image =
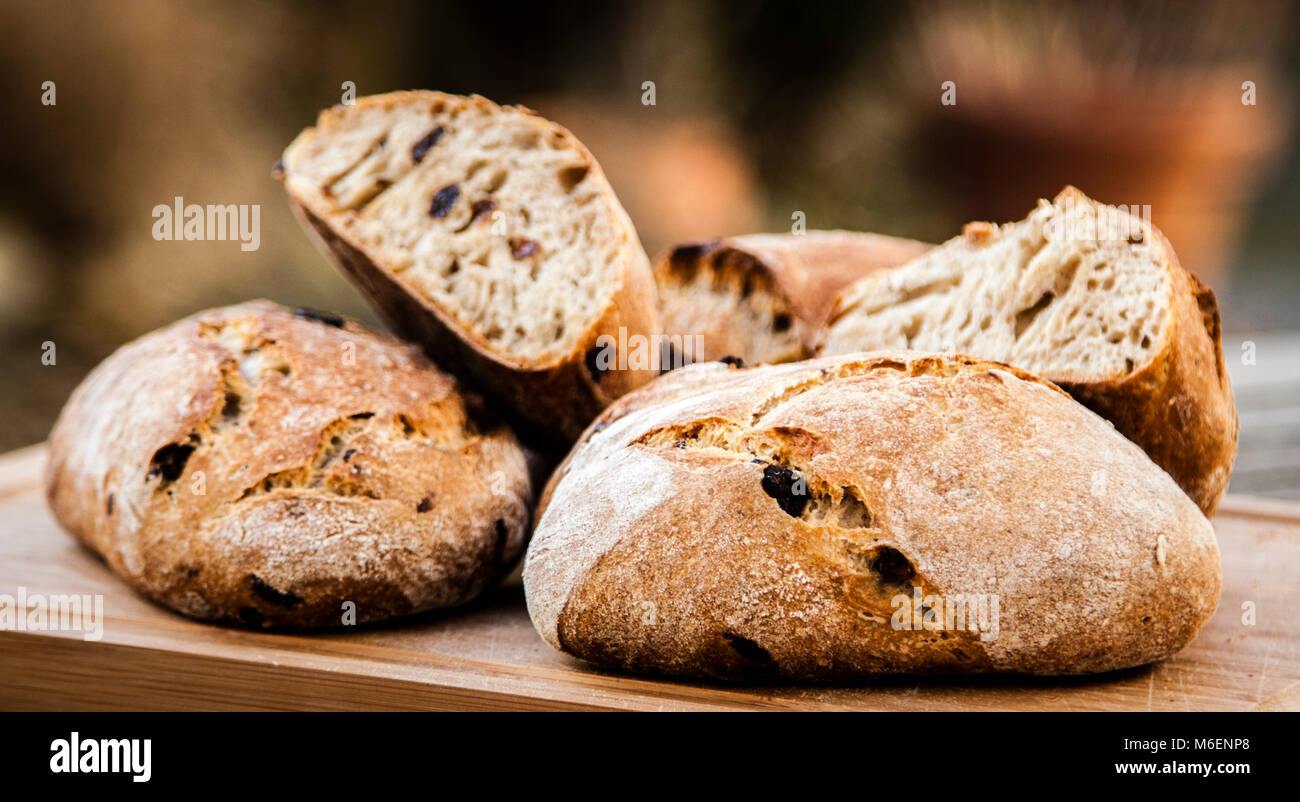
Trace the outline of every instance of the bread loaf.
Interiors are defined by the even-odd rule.
[[[928,251],[932,246],[921,242],[874,234],[843,231],[814,231],[803,234],[754,234],[680,245],[661,255],[654,267],[664,331],[669,336],[679,336],[692,351],[683,355],[694,361],[713,361],[729,355],[740,358],[746,363],[776,363],[808,358],[836,295],[847,285],[879,269],[896,266]]]
[[[1169,243],[1149,222],[1118,208],[1097,203],[1070,186],[1052,202],[1043,201],[1025,220],[1002,226],[972,222],[961,235],[908,264],[870,276],[849,287],[837,301],[819,351],[823,356],[887,348],[953,350],[1015,365],[1055,382],[1111,422],[1170,474],[1207,515],[1212,515],[1226,490],[1236,450],[1238,419],[1221,349],[1219,312],[1213,292],[1181,267]]]
[[[188,616],[258,625],[338,626],[458,604],[474,597],[508,571],[522,551],[531,494],[523,452],[508,429],[487,417],[416,349],[328,313],[292,312],[265,301],[200,313],[125,345],[92,371],[66,404],[51,434],[46,493],[55,518],[141,593]]]
[[[601,665],[641,672],[732,679],[777,676],[798,680],[845,680],[892,673],[974,673],[1075,674],[1119,669],[1169,657],[1190,642],[1215,609],[1220,591],[1219,556],[1213,529],[1199,509],[1139,448],[1052,384],[1014,368],[961,355],[885,352],[742,369],[715,362],[679,369],[610,406],[585,433],[544,494],[523,571],[530,615],[539,634],[556,649]]]
[[[566,446],[610,400],[656,376],[658,370],[614,352],[598,359],[602,349],[618,349],[631,338],[659,332],[653,278],[635,231],[594,158],[567,130],[522,107],[501,107],[485,99],[418,90],[368,97],[322,112],[315,127],[304,130],[286,150],[278,172],[299,214],[395,331],[424,345],[437,362],[503,401],[511,416],[526,422],[520,432],[533,440],[546,436]]]

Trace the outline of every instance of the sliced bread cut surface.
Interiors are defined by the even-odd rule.
[[[448,368],[464,370],[472,381],[506,402],[514,414],[561,440],[570,439],[610,400],[656,375],[651,369],[591,370],[589,354],[601,334],[649,334],[658,329],[652,274],[634,229],[593,157],[568,131],[524,108],[497,105],[486,99],[420,91],[371,96],[326,111],[285,150],[280,174],[297,210],[388,321],[402,334],[418,340]]]
[[[1050,203],[1044,200],[1024,221],[1003,225],[970,223],[961,235],[911,263],[864,278],[842,292],[823,334],[819,353],[829,355],[886,348],[957,351],[1012,364],[1050,379],[1109,420],[1167,470],[1208,515],[1213,512],[1226,489],[1236,446],[1238,424],[1229,379],[1223,363],[1218,312],[1213,292],[1181,268],[1170,245],[1151,223],[1117,208],[1100,204],[1069,186]]]
[[[933,246],[921,242],[875,234],[844,231],[815,231],[804,234],[754,234],[676,246],[656,261],[655,272],[665,333],[699,345],[699,353],[689,354],[696,361],[711,361],[727,356],[739,357],[748,363],[792,361],[808,357],[837,293],[850,283],[880,269],[895,266],[923,254]]]

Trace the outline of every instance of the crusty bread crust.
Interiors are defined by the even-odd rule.
[[[51,433],[46,495],[56,518],[141,593],[188,616],[260,626],[339,626],[351,601],[357,623],[463,603],[506,574],[523,549],[531,494],[524,454],[507,427],[493,421],[413,347],[332,315],[302,316],[265,301],[201,312],[125,345],[98,366],[74,392]]]
[[[710,361],[733,355],[747,362],[783,362],[806,358],[812,354],[818,335],[840,290],[872,272],[904,263],[932,249],[931,244],[884,235],[837,230],[808,232],[804,234],[753,234],[679,245],[660,255],[653,270],[660,291],[661,313],[666,334],[703,335],[704,352],[695,355],[698,361]],[[746,331],[735,315],[718,315],[710,308],[692,309],[700,300],[687,290],[672,291],[691,284],[702,271],[716,284],[724,284],[727,271],[738,272],[736,284],[743,284],[745,294],[762,293],[765,324],[760,331]],[[792,336],[781,337],[788,327]]]
[[[1119,669],[1169,657],[1190,642],[1216,608],[1220,589],[1219,555],[1212,527],[1198,509],[1138,447],[1053,385],[1012,367],[959,355],[880,352],[745,369],[714,363],[687,366],[617,401],[587,430],[544,494],[524,573],[530,616],[551,646],[588,661],[633,671],[732,679],[776,675],[798,680],[839,680],[894,673],[975,673],[1075,674]],[[891,625],[892,599],[916,587],[927,595],[996,594],[999,600],[999,633],[989,641],[970,631],[897,630]],[[804,503],[791,504],[776,480],[796,474],[806,483]]]
[[[569,445],[589,421],[614,398],[652,379],[659,371],[648,367],[599,371],[589,370],[590,354],[603,334],[618,342],[621,327],[626,335],[651,335],[660,329],[655,289],[648,262],[633,227],[594,157],[568,130],[523,107],[500,107],[479,95],[464,97],[429,91],[410,91],[360,98],[353,107],[336,107],[322,112],[316,127],[304,130],[286,150],[280,174],[298,216],[398,334],[421,343],[435,360],[471,385],[506,403],[505,413],[513,418],[522,437],[541,446]],[[472,107],[495,114],[510,115],[573,151],[587,168],[584,184],[590,181],[616,228],[615,262],[592,266],[614,275],[616,288],[570,352],[543,359],[522,359],[488,342],[483,336],[458,322],[451,311],[415,288],[355,235],[353,210],[335,211],[320,186],[294,175],[295,153],[314,146],[333,120],[358,110],[437,104],[451,110]]]
[[[1236,451],[1239,425],[1229,376],[1223,361],[1219,313],[1214,293],[1181,266],[1173,249],[1158,228],[1133,216],[1122,215],[1131,225],[1140,226],[1153,258],[1165,270],[1163,309],[1168,317],[1163,339],[1152,348],[1150,359],[1121,375],[1085,377],[1039,369],[1037,373],[1061,386],[1084,404],[1112,422],[1119,431],[1142,447],[1156,463],[1168,471],[1208,517],[1213,515],[1226,491]],[[851,298],[861,297],[870,283],[887,281],[892,271],[880,271],[846,288],[837,299],[819,338],[824,342],[828,331],[843,317],[853,313]],[[1073,187],[1066,187],[1052,203],[1089,205],[1098,209],[1108,208]],[[995,230],[991,224],[970,224],[964,238],[971,239],[974,232]],[[1003,354],[974,353],[978,357],[1007,359]],[[820,347],[823,355],[844,351]],[[863,351],[877,346],[871,343],[861,343]]]

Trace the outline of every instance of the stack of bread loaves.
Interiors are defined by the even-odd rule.
[[[523,553],[534,494],[524,444],[571,449],[539,498],[523,576],[529,613],[541,637],[557,649],[601,665],[643,672],[722,678],[842,679],[901,672],[1079,673],[1110,670],[1165,658],[1188,644],[1215,609],[1220,589],[1218,550],[1209,520],[1228,483],[1237,423],[1220,349],[1215,296],[1179,267],[1170,247],[1148,222],[1120,216],[1129,231],[1117,239],[1102,225],[1120,213],[1069,189],[1017,224],[975,224],[943,246],[851,232],[743,236],[673,248],[652,267],[598,164],[571,133],[525,109],[433,92],[399,92],[328,110],[287,148],[276,170],[304,223],[405,343],[334,315],[258,302],[202,312],[124,346],[91,373],[70,399],[52,433],[47,495],[57,518],[142,593],[189,616],[261,626],[334,626],[461,604],[500,580]],[[642,342],[697,343],[685,367],[631,358]]]

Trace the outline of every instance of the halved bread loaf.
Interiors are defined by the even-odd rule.
[[[542,638],[561,651],[602,665],[638,671],[728,679],[779,676],[797,680],[844,680],[889,673],[977,673],[1074,674],[1118,669],[1168,657],[1190,642],[1216,609],[1222,581],[1214,529],[1193,502],[1136,445],[1050,383],[1017,369],[965,356],[884,351],[741,369],[716,362],[682,367],[611,405],[581,438],[543,495],[523,572],[529,613]]]
[[[755,234],[677,246],[659,257],[654,268],[665,334],[679,337],[699,353],[686,354],[695,361],[710,361],[733,355],[748,363],[791,361],[808,357],[836,295],[847,285],[877,270],[902,264],[934,247],[917,241],[874,234],[843,231],[815,231],[804,234]]]
[[[569,442],[608,401],[652,378],[658,371],[632,363],[622,370],[617,354],[596,360],[597,338],[607,333],[615,343],[659,330],[653,278],[634,229],[593,157],[568,131],[524,108],[499,106],[483,98],[416,90],[370,97],[322,112],[316,126],[303,131],[285,151],[279,173],[297,210],[396,331],[423,344],[436,359],[504,401],[516,417],[531,423],[521,434],[545,433]]]
[[[1213,292],[1180,266],[1170,245],[1153,225],[1120,209],[1098,203],[1069,186],[1050,203],[1044,201],[1023,221],[1002,226],[971,222],[961,235],[906,265],[865,278],[843,291],[823,335],[819,354],[830,355],[887,348],[957,351],[1011,364],[1054,381],[1137,443],[1210,515],[1226,490],[1236,448],[1238,421],[1221,349],[1219,314]]]

